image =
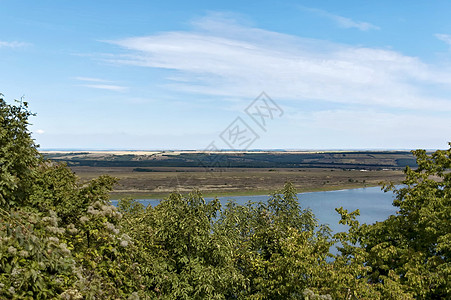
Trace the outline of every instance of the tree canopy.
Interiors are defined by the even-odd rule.
[[[8,103],[0,97],[0,298],[15,299],[324,299],[449,299],[451,294],[451,172],[451,148],[428,154],[423,150],[412,151],[418,163],[417,170],[406,167],[404,184],[398,188],[388,184],[386,190],[394,190],[396,198],[393,204],[399,208],[397,214],[374,224],[360,224],[356,219],[358,211],[350,212],[338,207],[341,223],[349,226],[349,231],[333,234],[327,226],[320,225],[311,211],[300,206],[293,185],[289,183],[269,197],[268,201],[243,205],[231,201],[222,207],[218,200],[206,201],[198,190],[186,195],[173,193],[154,207],[145,207],[134,199],[122,199],[116,207],[111,205],[108,194],[117,180],[106,175],[84,183],[65,165],[45,160],[39,153],[28,129],[30,113],[26,102]],[[331,254],[330,248],[338,246],[339,254]]]

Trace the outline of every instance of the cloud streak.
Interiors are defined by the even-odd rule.
[[[451,35],[447,34],[435,34],[435,37],[445,43],[450,47],[451,47]]]
[[[374,30],[378,30],[381,28],[368,22],[356,21],[349,18],[334,14],[324,10],[314,8],[302,7],[300,8],[303,10],[308,11],[313,13],[319,16],[327,18],[333,21],[339,26],[343,28],[355,28],[362,31]]]
[[[10,42],[6,41],[0,41],[0,48],[13,48],[11,49],[17,48],[21,48],[26,47],[31,45],[29,43],[14,41]]]
[[[451,110],[451,103],[448,97],[451,84],[451,71],[435,66],[426,64],[417,58],[404,55],[396,51],[334,43],[322,40],[308,39],[241,25],[234,22],[210,17],[206,17],[195,22],[194,30],[166,32],[149,36],[127,38],[108,42],[127,50],[126,54],[117,55],[108,61],[115,63],[172,70],[175,76],[168,78],[168,87],[196,94],[215,95],[231,97],[253,97],[263,90],[275,98],[297,101],[312,100],[349,104],[422,110]],[[430,86],[434,86],[434,94],[430,94]]]
[[[73,79],[80,81],[95,82],[108,83],[112,82],[110,80],[100,79],[101,78],[85,77],[74,77]]]
[[[117,91],[122,92],[127,90],[127,87],[120,86],[116,85],[98,84],[87,84],[85,85],[79,85],[81,86],[95,89],[99,89],[113,91]]]
[[[129,89],[127,88],[129,87],[119,86],[121,85],[112,84],[113,82],[112,81],[98,78],[88,77],[74,77],[75,80],[83,82],[88,82],[85,84],[81,84],[77,85],[79,86],[96,89],[106,90],[119,92],[123,92]]]

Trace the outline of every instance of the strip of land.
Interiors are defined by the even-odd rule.
[[[72,167],[72,170],[84,180],[89,180],[105,173],[120,179],[112,194],[112,199],[131,197],[140,199],[164,197],[174,191],[186,193],[196,189],[202,191],[205,196],[227,196],[268,194],[279,189],[288,181],[292,182],[299,192],[332,190],[356,188],[381,185],[382,182],[390,182],[399,183],[403,178],[403,171],[396,170],[372,171],[321,169],[250,169],[243,168],[208,171],[202,168],[198,170],[178,168],[171,170],[164,168],[164,170],[148,172],[134,172],[133,168],[121,167],[112,168],[90,167]]]
[[[206,196],[226,196],[268,194],[282,187],[285,182],[289,181],[293,183],[299,192],[333,190],[377,186],[390,182],[400,183],[404,176],[402,171],[407,165],[415,168],[415,161],[411,153],[406,151],[209,151],[68,151],[49,151],[42,154],[55,161],[64,162],[84,181],[107,174],[119,179],[112,193],[112,199],[127,197],[140,199],[165,197],[170,193],[176,191],[185,193],[198,189]]]

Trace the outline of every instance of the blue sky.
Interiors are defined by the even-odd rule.
[[[220,136],[239,117],[258,137],[248,148],[256,149],[380,149],[446,148],[451,138],[451,1],[151,1],[20,1],[0,0],[0,90],[8,101],[24,95],[37,116],[32,119],[34,136],[43,149],[204,149],[212,142],[219,148],[230,148]],[[284,112],[269,119],[265,128],[260,127],[244,110],[264,91]]]

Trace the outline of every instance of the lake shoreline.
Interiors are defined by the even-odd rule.
[[[267,196],[275,192],[274,190],[266,190],[258,189],[258,190],[232,191],[211,191],[203,192],[200,190],[205,198],[224,197],[252,196]],[[298,194],[307,193],[318,192],[335,191],[348,190],[373,187],[382,187],[382,184],[348,184],[346,185],[340,185],[319,187],[301,188],[296,189]],[[118,193],[112,192],[110,198],[112,200],[117,200],[125,198],[132,198],[137,200],[150,199],[162,199],[167,197],[171,194],[167,192],[161,193]],[[181,194],[187,194],[190,192],[184,191],[180,191]],[[176,190],[173,192],[177,192]]]
[[[350,211],[360,210],[360,215],[356,217],[359,222],[364,223],[371,224],[378,221],[382,221],[391,215],[396,214],[398,208],[393,205],[393,201],[396,195],[391,192],[386,193],[378,187],[361,187],[323,191],[301,192],[297,192],[299,203],[302,209],[310,209],[318,221],[318,224],[326,224],[335,233],[345,231],[349,228],[345,225],[339,224],[340,216],[335,209],[340,206]],[[265,202],[270,198],[266,195],[258,195],[232,196],[225,196],[217,197],[223,207],[225,207],[229,200],[233,200],[237,205],[246,205],[249,201],[254,202]],[[160,203],[160,199],[155,199],[149,198],[147,199],[135,199],[145,206],[155,206]],[[111,200],[111,204],[118,206],[118,200]],[[213,197],[205,197],[206,201],[210,201]]]

